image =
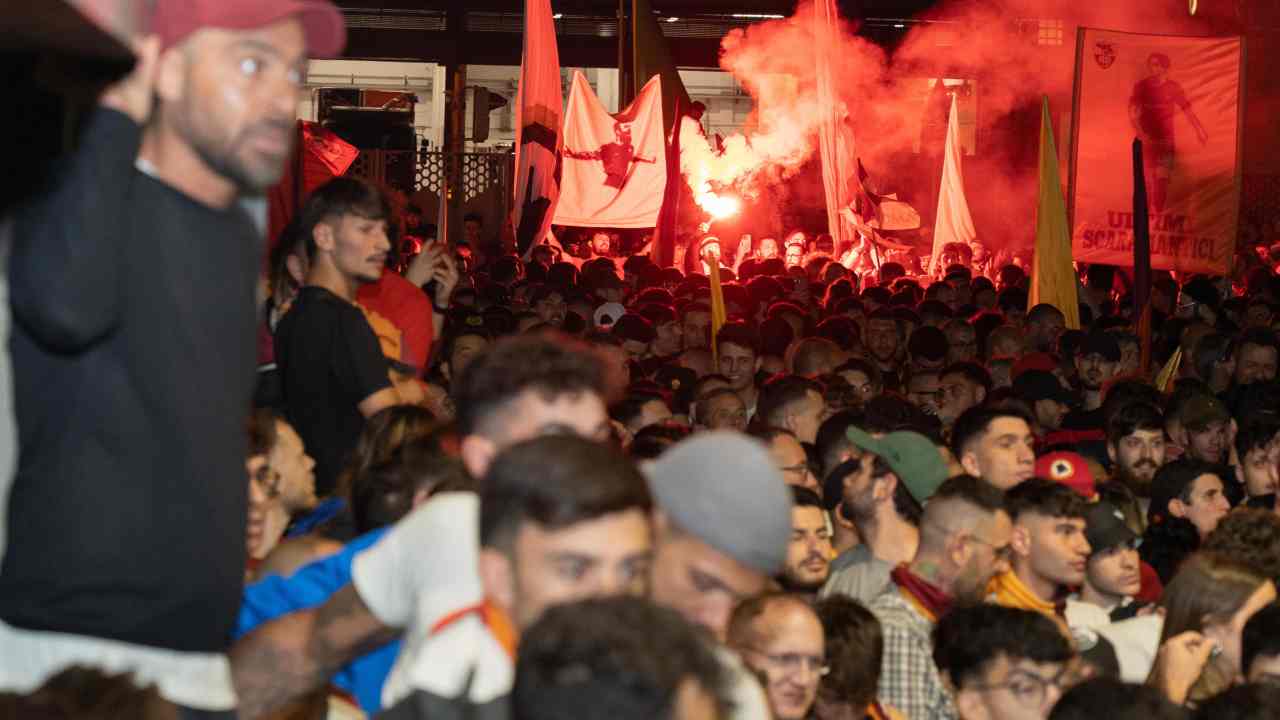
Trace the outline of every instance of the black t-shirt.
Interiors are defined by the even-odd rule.
[[[191,652],[224,652],[233,628],[244,582],[247,494],[245,421],[254,385],[255,331],[254,294],[262,243],[250,220],[237,206],[217,211],[134,168],[142,130],[122,114],[99,110],[87,125],[80,149],[52,191],[19,212],[10,267],[11,305],[15,321],[11,341],[21,457],[8,505],[8,545],[0,575],[0,618],[17,627],[82,635]]]
[[[357,405],[371,395],[390,386],[387,363],[375,334],[359,307],[323,288],[308,286],[301,289],[293,306],[277,326],[275,341],[276,358],[282,381],[286,417],[302,438],[308,454],[314,457],[317,492],[322,495],[332,492],[340,472],[357,442],[365,421]]]

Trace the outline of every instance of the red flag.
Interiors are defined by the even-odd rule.
[[[562,158],[562,193],[556,207],[554,224],[582,227],[654,228],[663,200],[667,174],[663,125],[661,79],[655,75],[630,106],[616,115],[606,112],[582,73],[575,72],[564,124]]]
[[[315,123],[304,121],[298,121],[298,145],[281,181],[268,191],[269,222],[268,245],[274,247],[280,234],[301,205],[302,201],[315,189],[329,180],[342,175],[346,172],[359,154],[359,150],[332,132]]]
[[[680,171],[680,127],[683,115],[687,109],[677,97],[675,109],[675,129],[671,134],[671,140],[666,146],[667,179],[661,208],[655,229],[651,258],[659,267],[668,267],[674,264],[674,255],[678,232],[679,202],[685,183]]]
[[[563,100],[557,42],[550,0],[526,0],[523,55],[516,104],[516,140],[515,177],[512,218],[518,251],[522,254],[543,237],[549,227],[559,193],[560,179],[557,164],[560,149]]]

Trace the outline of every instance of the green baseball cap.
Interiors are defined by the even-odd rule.
[[[855,427],[850,427],[847,432],[848,439],[862,450],[883,458],[917,502],[923,505],[948,477],[948,470],[936,445],[923,435],[910,431],[898,431],[876,438]]]

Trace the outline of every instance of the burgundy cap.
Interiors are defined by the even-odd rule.
[[[171,47],[197,30],[204,28],[217,28],[244,30],[262,27],[288,17],[298,16],[303,26],[309,57],[336,57],[341,53],[346,41],[345,23],[340,11],[329,0],[157,0],[151,23],[151,31],[160,36],[163,49]]]

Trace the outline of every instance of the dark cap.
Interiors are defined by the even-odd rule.
[[[309,56],[322,58],[339,56],[346,41],[345,22],[340,10],[327,0],[157,0],[151,18],[151,29],[160,38],[163,48],[173,47],[196,31],[206,28],[219,28],[233,30],[247,30],[263,27],[291,17],[296,17],[302,25]]]
[[[649,344],[655,339],[656,334],[652,325],[649,321],[639,315],[627,313],[617,320],[611,328],[611,334],[625,341],[634,341]]]
[[[1190,398],[1183,404],[1180,415],[1183,426],[1189,430],[1202,431],[1214,423],[1225,423],[1230,421],[1231,417],[1223,403],[1213,396],[1208,394],[1197,394]]]
[[[1127,545],[1139,540],[1139,536],[1127,525],[1120,510],[1107,501],[1100,501],[1089,505],[1085,518],[1086,522],[1086,538],[1091,547],[1091,556],[1121,545]]]
[[[1086,335],[1077,348],[1076,357],[1083,357],[1093,354],[1100,355],[1110,362],[1118,362],[1121,357],[1121,349],[1114,335],[1104,332],[1094,332]]]
[[[1052,372],[1036,369],[1021,372],[1013,381],[1012,388],[1016,396],[1031,403],[1047,399],[1053,399],[1067,405],[1072,405],[1075,399],[1071,392],[1066,388],[1062,384]]]

